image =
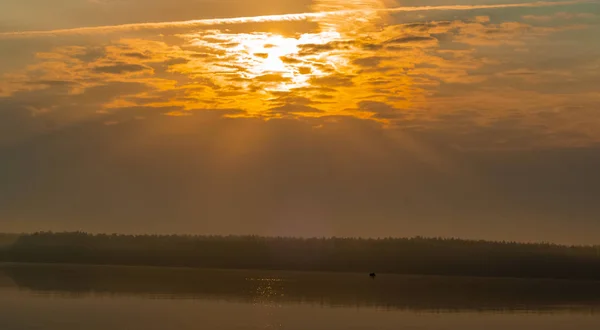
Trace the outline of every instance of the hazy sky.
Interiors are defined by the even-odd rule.
[[[600,2],[574,1],[540,3],[505,0],[428,0],[422,1],[360,0],[3,0],[0,4],[0,231],[67,230],[138,233],[250,234],[309,236],[436,236],[600,244]]]

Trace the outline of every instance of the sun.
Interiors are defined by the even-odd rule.
[[[293,37],[289,37],[272,33],[235,34],[230,37],[238,46],[226,50],[238,63],[243,69],[241,73],[247,79],[257,79],[268,76],[281,78],[275,81],[269,86],[265,87],[266,90],[285,90],[307,86],[311,77],[325,74],[320,68],[315,66],[314,62],[300,56],[303,45],[313,44],[324,44],[340,38],[339,34],[330,32],[308,33]]]
[[[253,68],[258,73],[281,73],[290,72],[292,67],[283,62],[283,57],[299,53],[299,43],[297,39],[284,37],[280,35],[271,35],[257,42],[250,42],[246,45],[245,45],[249,52],[259,58],[256,60],[260,63]]]

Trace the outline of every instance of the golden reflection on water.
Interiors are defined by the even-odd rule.
[[[283,324],[276,318],[277,310],[283,308],[282,301],[281,299],[284,297],[284,282],[282,279],[274,278],[247,278],[246,281],[255,282],[256,286],[254,291],[252,294],[252,304],[260,308],[257,312],[257,317],[262,318],[263,329],[275,329],[282,328]]]

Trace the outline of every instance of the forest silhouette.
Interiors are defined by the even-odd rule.
[[[99,265],[136,265],[170,267],[320,271],[411,274],[458,276],[537,278],[600,280],[600,246],[568,246],[545,243],[500,242],[437,238],[384,238],[376,239],[354,238],[309,238],[237,236],[144,235],[90,234],[81,232],[63,233],[41,232],[32,234],[0,234],[0,262],[92,264]]]

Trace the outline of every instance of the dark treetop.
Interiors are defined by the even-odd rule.
[[[25,235],[0,234],[0,262],[58,263],[132,265],[243,269],[262,269],[340,271],[346,272],[383,273],[464,276],[583,279],[600,279],[600,248],[593,246],[565,246],[550,244],[530,244],[510,242],[496,242],[432,238],[396,238],[374,239],[348,238],[298,238],[243,236],[117,235],[74,233],[37,233]]]

